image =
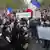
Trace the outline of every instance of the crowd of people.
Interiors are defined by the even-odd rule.
[[[50,7],[46,8],[48,9],[43,9],[41,13],[41,18],[42,24],[43,24],[45,25],[43,26],[50,27]],[[44,46],[42,47],[46,48],[49,48],[50,41],[48,40],[44,40]]]
[[[41,18],[40,18],[33,20],[32,21],[32,17],[28,19],[28,20],[24,18],[21,18],[19,21],[17,17],[16,19],[16,12],[11,12],[11,14],[7,15],[6,12],[1,15],[0,16],[0,30],[3,30],[1,31],[0,32],[3,34],[0,34],[1,37],[5,37],[3,38],[9,43],[12,48],[15,48],[15,50],[21,50],[19,49],[24,50],[23,45],[26,43],[28,43],[28,41],[27,39],[26,41],[24,36],[29,33],[28,32],[27,30],[31,29],[31,31],[30,31],[32,35],[32,38],[34,36],[38,38],[35,38],[39,41],[39,38],[37,32],[37,28],[36,27],[37,25],[41,25],[45,27],[46,26],[50,26],[50,12],[49,7],[48,9],[44,9],[40,10],[41,14]],[[43,45],[48,47],[48,43],[47,45],[48,41],[46,39],[45,41],[45,45]],[[29,19],[29,24],[28,26],[28,21]],[[22,47],[21,48],[21,46],[22,46]]]
[[[1,28],[0,33],[1,34],[0,37],[4,38],[5,40],[9,45],[8,44],[9,47],[14,49],[17,50],[24,50],[24,46],[27,42],[28,45],[28,39],[27,38],[29,37],[25,38],[25,35],[27,35],[28,25],[27,27],[28,23],[27,25],[27,20],[24,18],[23,18],[19,20],[16,18],[16,12],[12,12],[11,15],[12,16],[7,16],[5,13],[0,16],[0,30]],[[4,50],[9,50],[9,48],[8,48]],[[2,31],[1,32],[1,30],[2,30]],[[7,45],[6,44],[6,46],[7,46]],[[3,48],[2,47],[2,49],[3,49]]]
[[[39,38],[37,30],[37,26],[48,27],[50,27],[50,8],[48,7],[49,8],[45,8],[41,10],[39,8],[39,10],[41,13],[41,17],[34,20],[31,20],[30,22],[30,26],[32,34],[33,40],[35,36],[36,41],[37,39],[36,43],[40,42],[38,43],[43,42],[39,40]],[[44,45],[43,48],[49,48],[50,41],[45,39],[44,41]],[[37,9],[36,11],[38,11]]]

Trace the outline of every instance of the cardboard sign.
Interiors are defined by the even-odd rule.
[[[31,13],[29,12],[24,12],[22,13],[16,13],[16,18],[30,18],[31,17]]]
[[[38,35],[40,39],[50,40],[50,27],[46,27],[38,26],[37,29]]]

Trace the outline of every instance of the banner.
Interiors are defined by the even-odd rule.
[[[37,29],[38,34],[39,38],[39,39],[50,40],[50,27],[46,27],[38,26]]]
[[[30,12],[31,14],[31,18],[33,15],[33,11],[32,10],[28,8],[28,9],[25,10],[25,12]]]
[[[31,13],[29,12],[24,12],[22,13],[16,13],[16,18],[27,18],[27,20],[30,16],[31,18]]]

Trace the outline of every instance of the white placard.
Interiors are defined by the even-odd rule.
[[[29,12],[24,12],[22,13],[16,13],[16,18],[27,18],[31,17],[31,13]]]
[[[38,9],[38,11],[35,11],[35,18],[38,19],[36,18],[41,18],[41,13]]]
[[[39,38],[40,39],[50,40],[50,27],[47,27],[37,26],[37,30]]]

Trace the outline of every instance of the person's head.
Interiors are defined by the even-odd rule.
[[[27,24],[27,19],[23,18],[21,18],[21,23],[23,24]]]

